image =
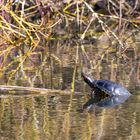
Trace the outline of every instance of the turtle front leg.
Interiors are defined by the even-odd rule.
[[[95,94],[94,88],[93,90],[92,88],[90,95],[88,95],[92,98],[94,98]]]

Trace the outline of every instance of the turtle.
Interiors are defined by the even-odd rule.
[[[122,103],[129,98],[130,95],[131,97],[131,94],[125,87],[118,83],[108,80],[95,80],[90,76],[82,72],[82,76],[85,82],[90,86],[92,90],[91,91],[90,98],[83,106],[83,110],[88,109],[86,110],[90,110],[89,111],[93,109],[94,105],[101,107],[113,107]]]
[[[108,96],[121,96],[126,97],[131,95],[131,94],[125,87],[118,83],[108,80],[95,80],[90,76],[82,72],[82,76],[85,82],[90,86],[92,90],[91,93],[91,97],[95,96],[94,95],[94,94],[98,94]]]

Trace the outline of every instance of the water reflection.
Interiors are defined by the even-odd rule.
[[[111,95],[113,96],[104,97],[104,98],[98,93],[99,94],[95,94],[95,96],[91,98],[83,105],[83,109],[87,109],[89,110],[93,109],[94,105],[101,107],[115,107],[115,106],[125,102],[129,97],[130,96],[131,96],[130,94],[126,95],[115,96]]]
[[[72,96],[68,95],[57,95],[29,96],[20,96],[0,97],[0,135],[1,139],[12,140],[18,139],[22,139],[31,140],[29,139],[39,140],[37,139],[43,140],[48,139],[46,140],[75,139],[106,139],[116,137],[116,138],[129,139],[130,136],[134,139],[137,137],[138,131],[140,128],[138,124],[140,123],[139,115],[140,115],[139,111],[140,107],[139,101],[139,96],[133,96],[126,102],[114,108],[109,109],[99,108],[96,107],[92,113],[82,112],[77,111],[86,100],[84,94],[76,94]],[[106,98],[105,102],[107,102],[109,106],[118,103],[118,98]],[[104,105],[104,104],[103,101],[99,103]],[[137,103],[133,102],[137,100]]]

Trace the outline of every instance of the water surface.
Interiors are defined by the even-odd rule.
[[[38,96],[34,95],[26,96],[4,96],[0,98],[0,136],[2,140],[16,140],[24,139],[29,140],[33,139],[37,140],[41,139],[42,140],[60,140],[64,139],[69,140],[86,140],[95,139],[99,140],[112,139],[118,140],[119,139],[140,139],[140,114],[139,89],[133,91],[134,95],[129,98],[126,102],[122,104],[112,108],[103,108],[96,106],[93,110],[89,112],[85,111],[81,112],[82,106],[87,100],[85,93],[76,93],[72,96],[68,95],[48,95]]]

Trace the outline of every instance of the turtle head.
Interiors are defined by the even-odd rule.
[[[92,77],[82,72],[81,75],[86,83],[92,88],[94,88],[94,82],[93,84],[94,80],[95,79],[90,78]]]

